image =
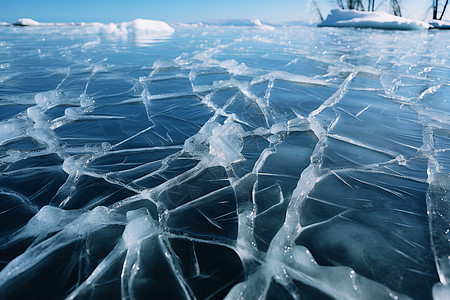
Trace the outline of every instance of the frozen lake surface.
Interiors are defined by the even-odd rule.
[[[450,175],[450,32],[436,31],[413,32],[303,27],[272,28],[175,26],[175,32],[155,36],[130,32],[115,34],[110,30],[77,26],[47,26],[30,28],[0,27],[0,299],[223,299],[427,299],[449,297],[450,258]]]

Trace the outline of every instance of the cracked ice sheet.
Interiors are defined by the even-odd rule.
[[[242,298],[369,299],[438,299],[449,294],[449,190],[450,112],[449,101],[448,32],[395,32],[309,28],[278,28],[271,32],[232,28],[178,28],[170,38],[145,43],[85,33],[71,28],[1,28],[0,75],[0,294],[2,298],[136,299],[159,298],[200,299]]]

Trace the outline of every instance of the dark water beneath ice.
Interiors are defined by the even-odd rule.
[[[0,27],[0,299],[222,299],[396,299],[400,298],[427,299],[449,296],[450,264],[450,198],[447,191],[450,187],[450,32],[435,31],[419,32],[293,27],[266,30],[224,27],[208,28],[177,27],[175,34],[164,37],[117,37],[88,33],[81,27],[48,27],[22,28]]]

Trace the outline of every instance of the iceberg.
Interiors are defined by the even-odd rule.
[[[162,21],[145,19],[136,19],[128,22],[112,23],[105,24],[98,22],[65,23],[43,23],[27,18],[22,18],[12,23],[0,23],[0,25],[9,25],[25,27],[25,26],[54,27],[76,27],[81,33],[98,34],[115,37],[149,37],[164,36],[172,34],[175,31],[173,27]]]
[[[12,23],[12,25],[17,26],[38,26],[42,24],[32,19],[28,18],[22,18]]]
[[[432,27],[434,29],[450,29],[450,21],[440,20],[433,20],[428,22]]]
[[[146,36],[165,35],[169,35],[174,32],[174,28],[162,21],[143,19],[136,19],[129,22],[113,23],[105,24],[96,22],[90,23],[80,23],[80,25],[84,27],[88,33],[98,33],[106,35],[127,37],[128,36]]]
[[[369,28],[397,30],[425,30],[430,28],[430,24],[426,22],[399,17],[383,12],[367,12],[352,10],[333,9],[324,21],[318,24],[319,27],[346,27]]]

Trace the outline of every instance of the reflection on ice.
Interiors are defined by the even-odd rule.
[[[150,44],[155,33],[146,31],[147,22],[136,21],[111,25],[8,27],[0,28],[3,38],[0,57],[0,115],[0,298],[138,299],[159,298],[170,299],[298,299],[445,299],[449,293],[449,187],[450,183],[449,68],[447,64],[448,32],[389,32],[370,30],[289,27],[263,31],[245,27],[178,26],[176,32],[162,25],[157,44]]]

